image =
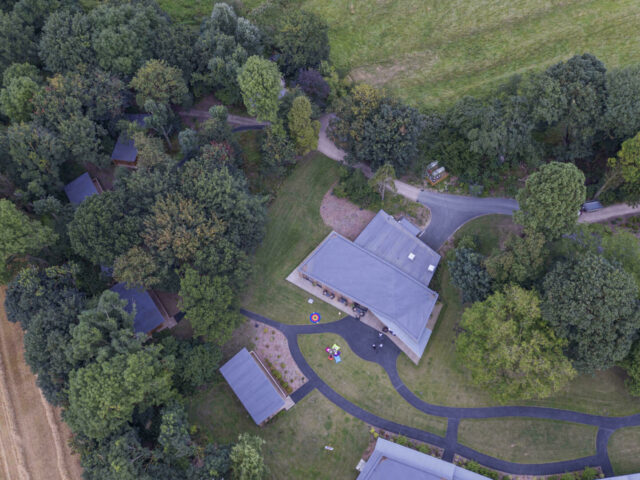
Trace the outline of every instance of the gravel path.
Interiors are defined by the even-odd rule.
[[[608,439],[615,429],[632,426],[640,426],[640,415],[613,417],[586,414],[567,410],[543,407],[509,406],[470,408],[440,406],[427,403],[420,399],[404,385],[397,372],[396,363],[400,350],[389,342],[382,351],[372,352],[369,339],[376,336],[376,331],[354,318],[348,317],[336,322],[316,325],[291,325],[283,324],[246,310],[240,310],[244,315],[251,319],[260,321],[280,330],[287,337],[292,356],[309,381],[304,387],[291,396],[295,403],[316,388],[331,401],[348,413],[374,426],[444,448],[444,458],[450,460],[457,454],[497,470],[522,475],[548,475],[580,470],[586,467],[601,467],[606,476],[612,476],[613,472],[607,450]],[[387,420],[363,409],[346,400],[321,380],[303,356],[297,342],[297,335],[328,332],[338,334],[346,340],[354,353],[365,360],[377,363],[385,369],[394,388],[410,405],[427,414],[448,418],[448,429],[445,437]],[[458,427],[460,419],[473,418],[493,418],[498,417],[528,417],[580,423],[598,427],[595,455],[566,461],[540,464],[524,464],[505,461],[484,454],[458,443]]]

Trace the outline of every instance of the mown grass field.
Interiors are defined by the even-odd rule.
[[[486,454],[509,461],[521,463],[541,463],[568,460],[596,454],[596,427],[564,422],[527,418],[497,418],[499,419],[461,420],[459,427],[459,442]]]
[[[308,323],[310,313],[317,312],[321,314],[323,322],[333,321],[340,318],[338,310],[317,299],[312,304],[306,303],[310,295],[286,281],[288,275],[322,240],[331,230],[323,221],[320,215],[320,205],[324,195],[338,178],[338,163],[318,153],[314,153],[305,157],[286,180],[278,192],[277,197],[269,208],[265,238],[253,258],[254,273],[247,288],[243,306],[248,309],[284,323]]]
[[[609,68],[640,62],[640,31],[637,27],[640,16],[640,2],[634,0],[409,0],[298,0],[297,4],[324,17],[330,25],[331,59],[340,69],[351,72],[355,79],[385,86],[413,105],[440,107],[450,104],[462,96],[486,92],[513,74],[542,69],[575,54],[590,52],[602,59]],[[260,4],[265,0],[243,0],[246,10]]]
[[[354,480],[357,475],[355,466],[367,447],[370,437],[367,427],[364,423],[342,411],[318,392],[314,391],[288,411],[281,412],[263,427],[257,427],[224,380],[221,379],[188,400],[188,411],[191,422],[198,426],[201,434],[220,443],[235,441],[239,433],[246,432],[258,435],[266,441],[263,451],[265,462],[270,471],[269,478],[276,480]],[[333,451],[324,450],[326,445],[334,447]]]
[[[377,364],[363,360],[350,350],[346,341],[340,336],[333,334],[311,334],[298,337],[300,348],[305,357],[316,373],[332,388],[343,397],[364,409],[381,417],[395,422],[435,433],[442,436],[446,434],[447,422],[445,418],[428,415],[416,409],[407,403],[394,389],[384,369]],[[324,349],[336,343],[341,347],[342,353],[341,357],[342,361],[338,364],[328,360],[327,355]]]
[[[617,430],[610,438],[608,446],[608,452],[612,466],[616,475],[623,475],[636,473],[640,471],[640,457],[638,454],[640,442],[640,427],[631,427]]]
[[[459,291],[451,285],[446,261],[442,260],[438,268],[438,272],[431,286],[439,294],[444,306],[426,350],[418,366],[416,366],[404,356],[400,356],[398,362],[399,374],[407,386],[424,400],[434,404],[466,407],[495,405],[496,403],[487,393],[471,384],[470,377],[456,361],[455,343],[458,323],[464,308],[460,301]],[[581,375],[574,380],[563,390],[552,397],[543,400],[522,402],[520,404],[546,406],[569,409],[593,414],[614,416],[634,414],[640,412],[640,402],[629,394],[624,386],[625,374],[620,368],[614,368],[592,375]],[[468,223],[456,233],[456,238],[469,233],[477,236],[482,253],[489,254],[514,226],[509,216],[492,215],[479,218]]]

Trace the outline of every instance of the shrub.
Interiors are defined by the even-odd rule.
[[[340,167],[339,174],[340,179],[333,191],[338,198],[346,198],[360,207],[366,208],[379,201],[379,195],[370,187],[366,178],[361,170],[348,167]]]

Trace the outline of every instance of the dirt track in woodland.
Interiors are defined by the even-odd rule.
[[[36,378],[24,361],[23,352],[23,332],[19,325],[8,323],[4,309],[5,287],[0,287],[0,480],[80,480],[82,472],[77,455],[72,455],[68,443],[70,436],[69,428],[61,421],[60,410],[54,408],[47,403],[35,383]]]

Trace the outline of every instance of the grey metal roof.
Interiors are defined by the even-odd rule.
[[[126,133],[122,132],[119,136],[111,155],[111,160],[116,160],[130,163],[134,163],[137,157],[137,150],[132,139],[130,139]],[[144,120],[149,114],[125,114],[124,119],[128,121],[137,123],[141,127],[145,126]]]
[[[599,201],[595,200],[594,201],[590,201],[586,202],[582,205],[583,210],[586,212],[590,212],[598,210],[603,208],[603,206]]]
[[[64,190],[71,204],[76,205],[80,204],[85,198],[99,193],[88,172],[83,174],[65,186]]]
[[[348,240],[335,232],[331,232],[325,239],[300,266],[300,271],[317,281],[343,294],[349,298],[372,310],[381,320],[390,319],[409,337],[417,342],[424,337],[427,322],[437,300],[437,294],[416,279],[372,252]]]
[[[402,217],[397,223],[414,236],[416,236],[420,233],[420,229],[406,218]]]
[[[164,322],[164,317],[147,291],[141,290],[134,288],[128,288],[123,281],[113,286],[110,290],[118,293],[121,298],[127,300],[128,304],[124,309],[131,313],[135,304],[136,311],[134,319],[134,330],[136,333],[141,332],[147,333],[157,327]]]
[[[236,395],[252,417],[255,423],[259,425],[267,419],[281,410],[284,406],[284,400],[256,361],[244,347],[232,358],[219,369],[221,373]]]
[[[386,480],[391,479],[414,480],[489,480],[485,476],[469,471],[448,462],[386,440],[378,437],[374,451],[356,480]]]
[[[406,220],[404,225],[396,221],[393,217],[381,209],[355,240],[356,244],[370,251],[424,284],[428,285],[440,260],[440,255],[421,241],[407,229],[406,224],[410,225],[416,230],[418,229]]]

